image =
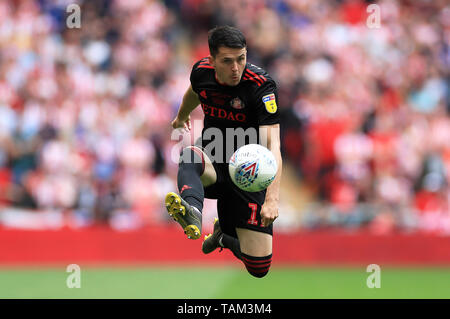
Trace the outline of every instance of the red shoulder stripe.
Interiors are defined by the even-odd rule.
[[[266,80],[266,78],[264,77],[260,77],[262,76],[258,75],[249,69],[245,70],[252,76],[259,80],[262,85]]]
[[[200,65],[196,68],[204,68],[209,69],[213,69],[215,68],[209,65]]]
[[[244,75],[243,79],[246,80],[250,80],[254,82],[259,86],[261,86],[261,82],[260,82],[261,80],[258,81],[255,77],[250,77],[250,76],[246,74],[247,75]]]
[[[197,65],[209,65],[209,61],[208,57],[205,57],[198,61],[199,64]]]
[[[250,80],[252,80],[256,82],[260,85],[263,83],[262,79],[261,79],[257,77],[249,75],[251,74],[246,74],[246,77]]]
[[[209,59],[207,58],[203,58],[205,59],[200,60],[199,66],[202,65],[212,66],[211,65],[209,62]]]
[[[261,86],[261,84],[253,78],[243,77],[244,80],[250,80],[254,82],[259,86]]]

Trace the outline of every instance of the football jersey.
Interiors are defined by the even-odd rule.
[[[275,81],[270,77],[266,71],[250,63],[246,64],[242,77],[238,85],[234,86],[228,86],[219,83],[216,78],[215,69],[209,63],[208,58],[204,58],[193,65],[190,79],[192,88],[198,95],[204,115],[204,127],[202,131],[202,145],[209,153],[213,162],[228,163],[231,156],[238,147],[251,143],[259,143],[259,126],[279,123],[279,111],[277,105],[277,89]]]

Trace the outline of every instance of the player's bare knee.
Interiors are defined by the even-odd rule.
[[[272,239],[273,239],[271,234],[261,232],[249,229],[241,228],[237,227],[236,230],[240,244],[241,251],[246,254],[252,256],[267,256],[272,254]]]

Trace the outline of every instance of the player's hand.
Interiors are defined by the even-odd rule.
[[[183,128],[184,128],[185,131],[188,132],[192,129],[191,128],[190,116],[188,116],[188,117],[185,121],[181,120],[177,117],[173,120],[171,124],[174,129]]]
[[[278,211],[278,203],[273,201],[274,202],[265,202],[262,207],[260,212],[261,216],[261,223],[263,227],[266,227],[273,223],[276,218],[277,218],[279,214]]]

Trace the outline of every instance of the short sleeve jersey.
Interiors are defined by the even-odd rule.
[[[275,82],[266,71],[250,63],[246,64],[240,83],[234,87],[221,84],[217,81],[215,70],[209,63],[208,58],[204,58],[194,64],[190,77],[191,85],[199,97],[204,115],[204,127],[202,133],[202,146],[212,151],[212,161],[227,163],[234,151],[242,145],[259,142],[259,126],[275,124],[279,123],[279,110],[277,106],[277,87]]]

